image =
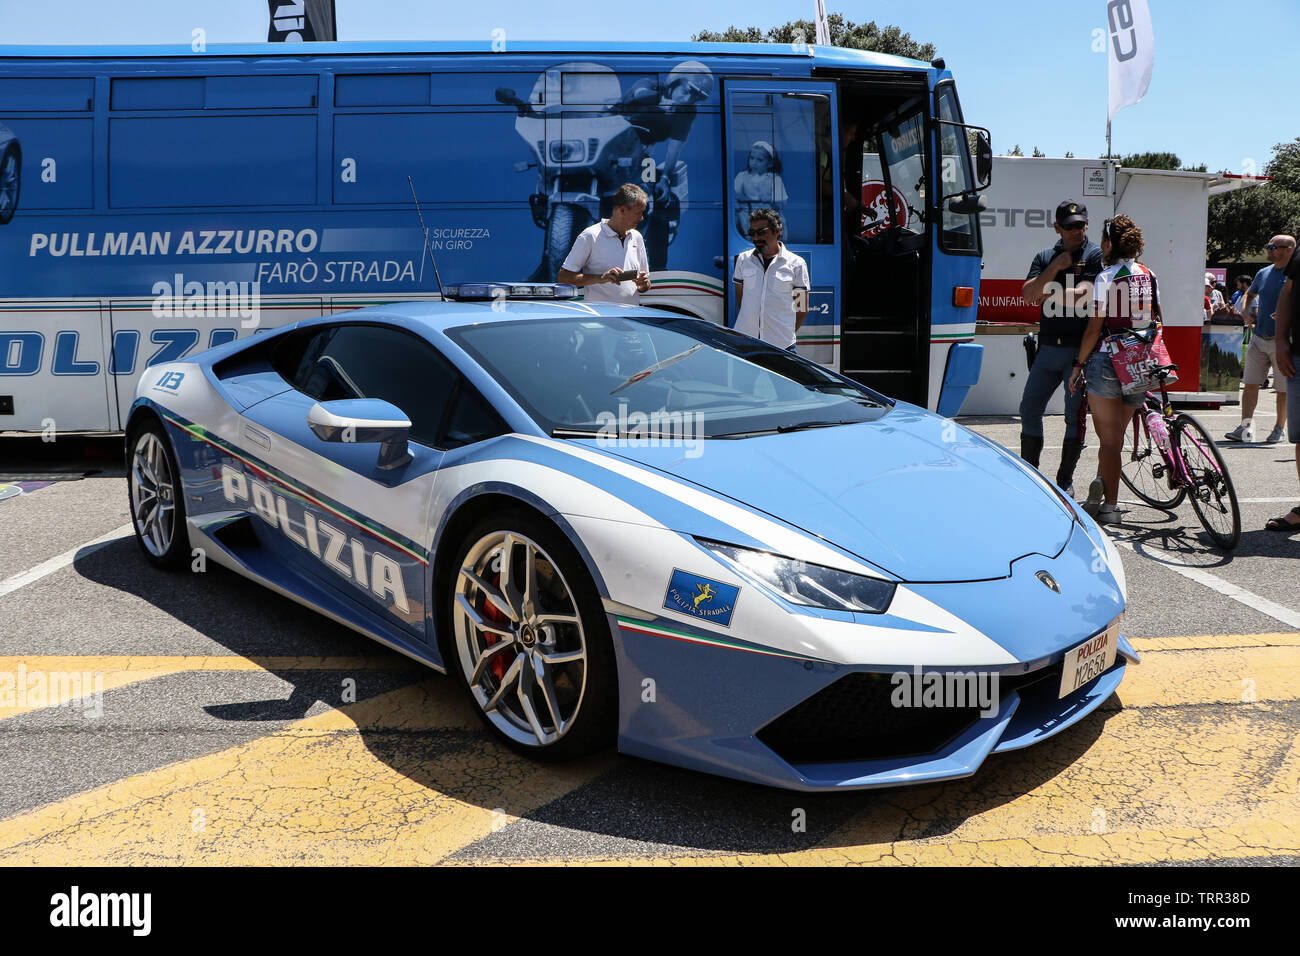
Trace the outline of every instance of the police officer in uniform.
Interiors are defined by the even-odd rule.
[[[1067,199],[1056,208],[1054,230],[1059,237],[1055,245],[1035,255],[1021,293],[1028,304],[1040,306],[1040,330],[1037,350],[1023,393],[1019,412],[1022,420],[1021,457],[1037,469],[1044,443],[1043,413],[1057,387],[1065,390],[1065,432],[1056,483],[1070,495],[1074,494],[1072,480],[1086,434],[1087,406],[1083,388],[1072,395],[1068,387],[1090,307],[1093,283],[1103,268],[1101,248],[1086,237],[1088,218],[1086,206]]]

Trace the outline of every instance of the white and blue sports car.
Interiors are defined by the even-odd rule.
[[[150,369],[140,383],[127,430],[130,507],[141,547],[157,566],[187,567],[192,550],[434,668],[454,673],[490,729],[508,745],[541,758],[568,758],[614,744],[623,752],[748,781],[803,790],[865,788],[969,776],[990,753],[1024,747],[1067,729],[1114,693],[1135,653],[1118,629],[1126,601],[1122,563],[1106,535],[1052,484],[999,446],[946,419],[889,399],[813,363],[709,323],[652,310],[565,302],[559,287],[525,287],[532,301],[449,301],[374,308],[297,323]]]

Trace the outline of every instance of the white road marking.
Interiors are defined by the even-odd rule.
[[[1249,504],[1281,504],[1293,502],[1300,500],[1300,493],[1289,497],[1269,498],[1265,497],[1251,498],[1239,498],[1238,503],[1242,505]],[[1131,499],[1121,498],[1118,503],[1130,505],[1136,505],[1144,507],[1151,507],[1136,499]]]
[[[1189,566],[1171,557],[1165,556],[1155,562],[1187,578],[1284,624],[1293,629],[1300,630],[1300,613],[1278,604],[1223,579],[1200,568]],[[1129,542],[1112,538],[1114,545],[1127,549],[1141,557],[1146,556]]]
[[[30,569],[0,581],[0,596],[6,595],[72,564],[77,557],[97,550],[115,541],[135,534],[132,524],[128,523],[97,538],[75,547]]]

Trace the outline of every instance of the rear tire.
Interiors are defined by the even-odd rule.
[[[1158,448],[1151,438],[1145,419],[1145,409],[1139,409],[1130,428],[1121,451],[1121,480],[1140,499],[1151,506],[1165,510],[1173,510],[1181,503],[1186,493],[1185,488],[1170,489],[1170,470]]]
[[[1195,483],[1188,493],[1198,518],[1214,542],[1225,550],[1231,550],[1240,542],[1241,522],[1238,500],[1226,463],[1213,440],[1202,426],[1191,416],[1183,414],[1176,419],[1172,433],[1174,445],[1180,453]]]
[[[156,566],[171,569],[184,568],[190,557],[184,497],[176,460],[162,425],[157,419],[148,418],[133,426],[127,437],[127,473],[129,506],[137,541],[148,560]]]
[[[543,760],[567,760],[610,746],[616,741],[618,711],[616,669],[607,618],[600,597],[576,549],[554,524],[521,508],[502,512],[479,521],[467,532],[444,581],[449,646],[447,660],[480,717],[497,738],[516,751]]]

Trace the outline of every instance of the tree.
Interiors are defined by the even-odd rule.
[[[1020,145],[1018,143],[1013,146],[1013,149],[1004,155],[1016,157],[1023,157],[1024,155]]]
[[[1074,158],[1074,155],[1072,151],[1066,151],[1064,155],[1064,158]]]
[[[1035,158],[1042,158],[1046,157],[1046,154],[1040,150],[1036,145],[1033,149],[1032,156]]]
[[[1279,233],[1300,234],[1300,195],[1275,184],[1265,183],[1212,197],[1209,202],[1207,254],[1210,261],[1233,261],[1255,256],[1271,236]]]
[[[1290,142],[1275,145],[1272,158],[1265,167],[1264,173],[1274,181],[1211,197],[1209,204],[1208,233],[1208,251],[1211,261],[1228,261],[1256,255],[1271,236],[1281,233],[1300,236],[1300,137]]]
[[[859,25],[836,12],[827,17],[831,46],[872,51],[926,61],[933,60],[937,55],[935,46],[929,43],[921,44],[912,39],[911,35],[894,26],[879,27],[873,20]],[[757,27],[730,27],[722,32],[704,30],[693,36],[692,40],[697,42],[774,43],[786,44],[814,42],[816,32],[814,22],[807,20],[793,20],[765,31]]]
[[[1119,160],[1122,166],[1151,169],[1168,170],[1177,170],[1206,172],[1206,165],[1192,166],[1183,165],[1181,160],[1176,154],[1169,152],[1143,152],[1124,156]]]
[[[1272,177],[1275,185],[1300,194],[1300,137],[1289,143],[1275,145],[1273,158],[1265,168],[1265,175]]]

